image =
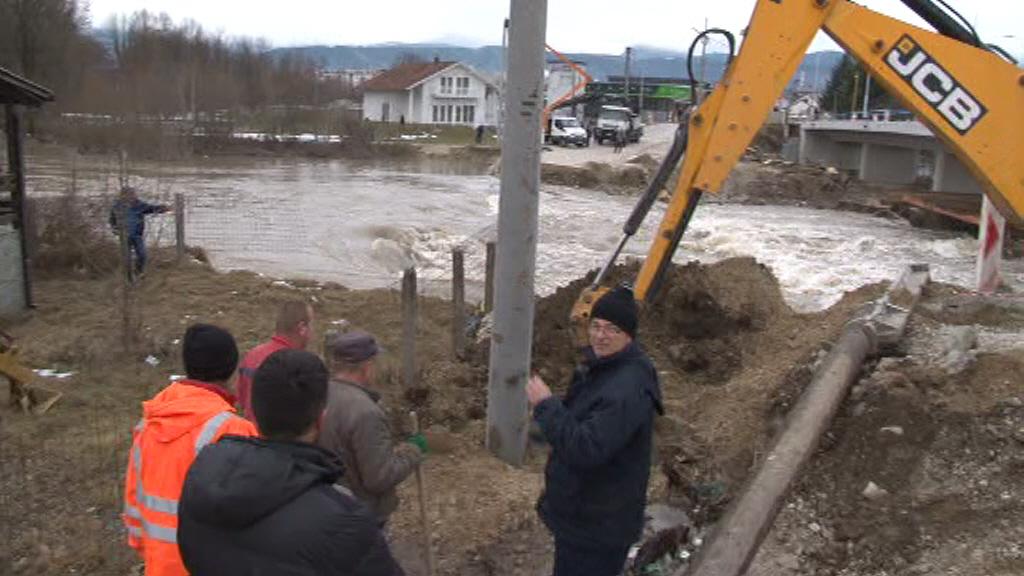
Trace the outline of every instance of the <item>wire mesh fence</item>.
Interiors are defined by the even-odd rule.
[[[494,225],[479,226],[461,234],[429,227],[396,223],[386,210],[370,217],[361,214],[358,227],[344,199],[329,199],[323,206],[293,190],[272,187],[255,191],[229,183],[209,191],[216,174],[193,174],[188,167],[135,170],[108,159],[89,165],[78,156],[62,162],[63,174],[50,171],[30,188],[30,210],[36,223],[30,241],[36,268],[44,274],[69,269],[86,275],[107,274],[120,266],[116,235],[110,226],[110,213],[123,182],[136,187],[142,201],[168,207],[168,212],[146,215],[144,240],[151,258],[165,259],[176,255],[174,248],[179,217],[184,223],[183,237],[192,257],[205,257],[218,271],[246,270],[285,282],[291,279],[333,282],[355,289],[377,288],[400,291],[402,271],[409,266],[416,267],[420,294],[450,298],[452,273],[451,252],[458,247],[465,255],[466,300],[471,304],[482,303],[485,293],[486,243],[495,237]],[[175,214],[176,196],[181,196],[181,215]]]

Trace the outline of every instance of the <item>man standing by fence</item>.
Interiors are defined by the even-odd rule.
[[[231,334],[221,328],[206,324],[195,324],[187,329],[183,341],[183,358],[187,379],[172,383],[150,400],[143,403],[143,416],[134,431],[125,480],[125,502],[123,519],[127,529],[129,545],[137,551],[145,563],[145,576],[187,576],[177,545],[178,504],[188,469],[201,450],[224,435],[254,436],[258,433],[252,423],[236,415],[233,409],[234,399],[230,391],[238,359],[237,347]]]
[[[251,392],[252,380],[256,372],[265,359],[275,352],[285,349],[305,349],[313,337],[314,312],[311,305],[304,301],[295,300],[283,302],[279,308],[275,326],[275,333],[269,341],[255,347],[247,353],[239,368],[238,391],[238,403],[246,418],[255,421],[251,400]]]
[[[123,186],[120,196],[111,209],[109,217],[109,223],[116,235],[125,234],[128,247],[135,254],[134,273],[137,277],[143,273],[147,259],[144,234],[145,230],[145,219],[146,215],[165,213],[170,209],[167,205],[147,203],[138,198],[137,190],[130,186]]]

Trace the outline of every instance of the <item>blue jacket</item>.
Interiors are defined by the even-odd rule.
[[[149,214],[160,213],[166,211],[162,205],[152,204],[140,200],[136,200],[127,206],[126,223],[126,227],[129,237],[142,237],[144,234],[145,220],[145,216]],[[122,210],[123,200],[117,200],[111,209],[109,217],[109,223],[115,233],[120,233],[119,218]]]
[[[604,546],[624,546],[635,542],[641,534],[651,462],[654,413],[663,413],[657,373],[651,361],[635,342],[622,351],[606,358],[591,358],[578,367],[564,400],[553,396],[535,407],[534,415],[552,449],[545,471],[545,489],[538,503],[538,513],[556,537],[583,545]]]

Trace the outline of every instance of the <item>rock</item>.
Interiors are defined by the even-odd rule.
[[[954,326],[947,330],[943,338],[943,357],[940,364],[949,374],[957,374],[967,368],[974,359],[973,349],[977,347],[977,332],[972,326]]]
[[[869,500],[874,501],[884,498],[889,495],[888,491],[880,487],[873,482],[869,481],[862,493],[863,496]]]
[[[895,435],[900,436],[904,435],[904,429],[900,426],[887,426],[881,428],[880,432],[886,433],[890,433]]]
[[[879,360],[876,367],[876,372],[884,372],[891,371],[897,369],[901,361],[897,358],[891,357],[886,357]]]

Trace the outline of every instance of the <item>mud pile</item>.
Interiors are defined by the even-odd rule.
[[[724,380],[741,367],[744,350],[750,348],[759,333],[776,321],[796,315],[785,304],[777,281],[766,267],[749,258],[738,258],[707,266],[697,263],[673,267],[660,295],[642,310],[638,338],[652,356],[669,359],[674,368],[706,383]],[[575,358],[569,323],[570,310],[577,297],[594,280],[592,274],[560,288],[552,295],[539,301],[536,307],[534,368],[556,386],[567,383]],[[638,270],[638,264],[617,267],[611,274],[609,285],[632,282]]]

